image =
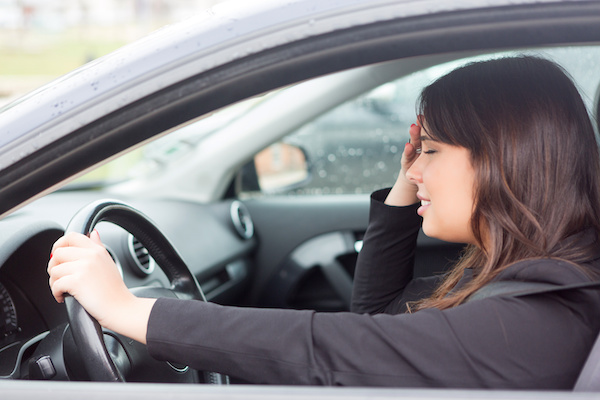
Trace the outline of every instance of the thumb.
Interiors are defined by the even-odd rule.
[[[98,232],[95,228],[90,234],[90,239],[91,239],[93,243],[103,246]]]

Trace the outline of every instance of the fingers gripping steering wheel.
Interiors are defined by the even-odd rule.
[[[165,236],[148,217],[129,205],[117,201],[107,200],[100,200],[87,205],[75,214],[67,226],[66,232],[77,232],[88,236],[99,222],[104,221],[118,225],[126,230],[142,243],[169,279],[171,286],[165,296],[187,299],[206,300],[202,291],[197,281],[177,251]],[[121,382],[125,381],[123,374],[116,365],[110,355],[104,340],[104,335],[98,322],[92,317],[86,311],[74,297],[66,296],[65,303],[71,330],[76,345],[82,357],[85,368],[91,380],[96,381],[110,381]],[[228,381],[227,377],[216,373],[205,373],[205,380],[209,383],[224,383]]]

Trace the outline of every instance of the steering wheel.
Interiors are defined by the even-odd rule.
[[[126,230],[139,240],[166,275],[171,285],[170,289],[162,288],[144,288],[136,294],[146,297],[173,297],[206,301],[203,293],[196,279],[174,247],[165,236],[149,218],[139,211],[122,202],[110,200],[100,200],[87,205],[76,213],[68,224],[66,232],[77,232],[88,236],[99,222],[104,221],[118,225]],[[101,326],[80,304],[75,298],[68,296],[64,299],[73,338],[89,376],[92,381],[106,381],[125,382],[123,370],[128,371],[140,364],[155,363],[151,368],[156,368],[156,364],[160,364],[164,371],[170,370],[176,376],[175,381],[182,381],[181,375],[187,367],[177,368],[173,364],[159,362],[148,356],[145,346],[131,340],[114,340],[117,336],[110,337],[112,354],[122,354],[116,358],[120,368],[116,365],[107,348]],[[216,373],[209,372],[205,374],[205,382],[220,384],[229,382],[227,377]],[[149,373],[155,377],[158,373],[154,371]]]

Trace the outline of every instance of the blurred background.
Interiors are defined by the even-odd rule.
[[[200,12],[224,0],[0,0],[0,107],[28,92],[80,66],[141,37],[162,26],[188,18],[192,14]]]

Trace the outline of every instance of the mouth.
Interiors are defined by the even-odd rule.
[[[417,213],[419,216],[423,216],[423,215],[429,207],[431,204],[431,200],[429,200],[418,194],[417,195],[421,202],[421,206],[418,208]]]

